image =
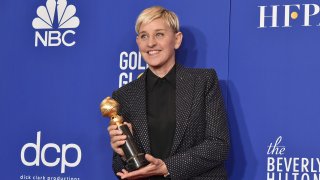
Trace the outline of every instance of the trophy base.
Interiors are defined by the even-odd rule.
[[[145,155],[144,153],[140,153],[136,156],[134,156],[130,158],[125,162],[127,162],[126,169],[130,172],[136,170],[149,164],[149,162],[145,159]]]

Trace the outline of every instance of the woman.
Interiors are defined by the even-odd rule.
[[[186,68],[176,63],[175,50],[180,47],[183,36],[179,29],[179,20],[175,13],[159,6],[155,6],[143,10],[136,20],[137,43],[141,54],[149,67],[140,78],[124,86],[113,93],[113,98],[120,103],[120,113],[132,129],[135,140],[141,150],[147,153],[145,157],[150,164],[138,170],[129,172],[124,169],[125,163],[124,153],[120,147],[125,143],[126,136],[113,124],[108,127],[112,147],[114,151],[113,166],[115,173],[122,179],[162,179],[166,178],[177,179],[227,179],[224,165],[229,149],[229,138],[225,111],[216,73],[213,69],[196,69]]]

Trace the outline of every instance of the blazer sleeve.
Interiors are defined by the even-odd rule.
[[[125,169],[125,166],[126,162],[122,160],[122,159],[117,153],[113,152],[113,154],[112,167],[115,174],[115,176],[117,172],[121,172],[122,169]],[[113,92],[112,97],[114,99],[121,105],[121,103],[119,98],[116,92]],[[119,114],[120,115],[122,115],[122,112],[120,107]],[[117,175],[116,177],[118,177]]]
[[[217,166],[221,166],[227,158],[228,153],[230,144],[229,139],[229,132],[227,124],[227,118],[224,106],[223,99],[218,82],[217,76],[214,70],[206,71],[205,100],[205,119],[206,123],[205,128],[205,138],[203,142],[196,146],[192,147],[184,152],[180,152],[164,160],[169,172],[172,179],[187,179],[193,177],[198,176],[206,172],[211,170]]]

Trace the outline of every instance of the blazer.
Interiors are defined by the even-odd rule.
[[[167,159],[163,159],[168,169],[171,179],[211,179],[227,179],[227,174],[224,166],[224,162],[227,158],[230,144],[226,113],[216,73],[213,69],[202,69],[186,68],[178,64],[176,66],[176,127],[171,151],[170,155]],[[138,79],[133,81],[114,92],[112,96],[120,105],[119,115],[120,113],[127,122],[131,123],[133,127],[133,134],[135,141],[140,149],[145,153],[150,153],[150,146],[146,108],[146,78],[145,73]],[[115,173],[119,172],[124,168],[125,162],[114,152],[113,159],[113,169]]]

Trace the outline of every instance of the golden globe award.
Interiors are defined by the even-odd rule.
[[[119,115],[118,114],[119,107],[119,103],[113,99],[109,97],[107,97],[101,102],[100,107],[101,112],[103,117],[110,117],[110,125],[117,125],[118,127],[123,133],[127,138],[125,143],[121,147],[125,155],[126,159],[126,169],[129,171],[133,171],[145,166],[149,163],[148,162],[145,158],[145,154],[140,152],[139,151],[133,139],[133,137],[127,125],[123,123],[123,117]]]

